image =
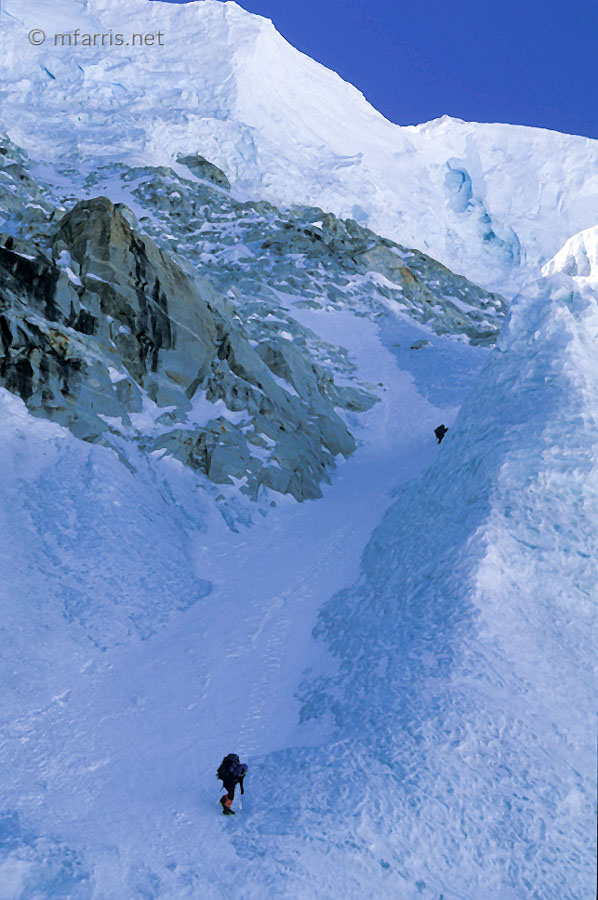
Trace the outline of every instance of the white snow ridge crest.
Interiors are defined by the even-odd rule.
[[[278,203],[304,203],[356,219],[379,233],[426,252],[486,288],[511,295],[574,234],[598,220],[598,142],[534,128],[468,123],[447,116],[424,125],[400,127],[384,119],[352,85],[290,46],[266,19],[246,13],[236,3],[213,0],[181,4],[128,0],[126,6],[116,0],[64,0],[44,14],[36,0],[5,0],[2,11],[6,45],[15,48],[4,61],[3,117],[10,137],[35,157],[42,152],[53,161],[169,165],[177,155],[198,152],[227,172],[237,190]],[[164,46],[140,54],[139,47],[54,47],[54,32],[84,32],[164,32]],[[27,45],[27,30],[43,26],[49,37],[41,47]],[[84,114],[79,116],[75,97],[81,97]]]
[[[146,900],[374,897],[410,900],[585,900],[594,888],[596,615],[598,492],[598,142],[534,129],[444,119],[405,129],[388,122],[351,85],[289,46],[268,21],[216,0],[177,5],[143,0],[63,0],[44,9],[32,0],[5,0],[0,15],[9,52],[2,63],[6,94],[0,173],[0,564],[2,570],[0,900]],[[148,55],[124,48],[29,46],[27,30],[163,32],[166,43]],[[249,762],[243,808],[227,820],[220,814],[215,769],[230,750]],[[473,284],[420,251],[428,251],[482,285]],[[443,421],[449,430],[439,447],[433,429]]]
[[[339,661],[339,673],[306,684],[303,717],[333,716],[338,728],[336,743],[319,754],[322,776],[313,788],[300,779],[306,855],[319,852],[331,823],[319,827],[312,812],[329,773],[340,794],[341,834],[360,849],[343,864],[343,892],[368,869],[373,880],[385,869],[389,897],[392,871],[400,874],[397,896],[411,897],[414,884],[425,897],[584,897],[594,876],[593,810],[580,799],[593,795],[595,742],[589,724],[594,714],[598,493],[598,439],[596,339],[598,332],[597,295],[554,279],[540,282],[535,297],[514,302],[501,342],[444,443],[442,457],[423,478],[406,487],[365,548],[360,582],[327,603],[317,630]],[[299,750],[284,770],[290,782],[313,765],[310,754]]]

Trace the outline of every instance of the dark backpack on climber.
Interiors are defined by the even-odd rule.
[[[235,775],[237,774],[236,770],[240,767],[240,757],[236,754],[228,754],[222,761],[216,773],[217,778],[223,781],[227,781],[231,780],[236,781]]]
[[[221,780],[227,793],[220,800],[225,815],[234,815],[234,811],[231,808],[236,785],[239,784],[241,792],[244,795],[244,786],[243,781],[248,769],[247,764],[241,764],[238,755],[234,754],[228,754],[222,761],[216,773],[217,778]]]

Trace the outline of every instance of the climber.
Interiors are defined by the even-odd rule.
[[[439,445],[446,434],[448,430],[443,424],[439,425],[434,431],[436,437]]]
[[[223,808],[223,815],[233,815],[235,814],[231,807],[234,797],[235,788],[238,783],[240,786],[241,794],[244,794],[244,778],[248,769],[248,765],[240,763],[239,755],[233,754],[228,754],[221,763],[217,771],[217,778],[221,780],[227,793],[219,800]]]

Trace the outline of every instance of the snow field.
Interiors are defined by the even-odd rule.
[[[4,619],[10,639],[3,657],[3,784],[1,897],[307,897],[546,898],[583,898],[593,877],[591,814],[593,748],[587,724],[593,712],[596,559],[596,367],[593,350],[598,320],[592,288],[557,274],[513,305],[503,337],[493,353],[435,336],[398,314],[379,323],[333,311],[292,308],[305,326],[348,347],[362,378],[380,385],[381,400],[363,417],[357,454],[339,467],[321,502],[298,505],[285,501],[234,535],[186,470],[173,460],[135,461],[134,473],[110,450],[79,443],[59,427],[31,418],[11,395],[2,393],[4,432],[2,448]],[[215,765],[231,749],[250,761],[244,808],[230,821],[218,817]],[[482,364],[486,364],[455,422],[456,406]],[[431,431],[443,420],[450,431],[439,448]]]
[[[598,218],[598,141],[520,126],[468,123],[446,116],[423,125],[401,127],[384,119],[352,85],[290,46],[268,20],[248,13],[235,3],[210,0],[181,4],[128,0],[126,6],[116,0],[61,0],[48,14],[33,0],[5,0],[2,12],[5,37],[3,124],[12,139],[33,156],[84,171],[90,163],[125,162],[130,165],[172,165],[178,156],[198,152],[227,172],[239,197],[266,198],[276,204],[302,203],[353,218],[383,235],[426,252],[478,284],[512,297],[573,234],[596,225]],[[54,47],[53,33],[71,32],[78,26],[82,32],[164,32],[164,47]],[[33,27],[46,29],[48,38],[42,46],[30,46],[26,34]]]
[[[303,719],[336,723],[331,742],[316,755],[304,750],[270,759],[269,767],[283,766],[281,804],[302,810],[294,826],[305,838],[302,848],[278,831],[270,849],[278,863],[292,852],[295,871],[316,873],[332,843],[343,860],[338,892],[353,897],[368,896],[373,884],[380,896],[473,898],[582,898],[590,895],[595,879],[594,824],[595,745],[590,724],[595,711],[596,566],[595,523],[598,517],[595,335],[598,310],[592,291],[575,291],[559,277],[540,284],[537,295],[515,303],[503,336],[427,474],[405,486],[368,543],[357,584],[333,597],[323,608],[316,632],[337,659],[338,670],[305,680]],[[328,800],[328,817],[319,815],[322,796]],[[293,773],[306,772],[295,788]]]
[[[177,462],[136,460],[133,473],[110,450],[79,443],[58,427],[29,417],[18,400],[3,392],[3,477],[5,553],[11,561],[3,587],[5,616],[13,651],[4,657],[5,674],[14,670],[20,680],[5,697],[4,790],[9,850],[1,870],[17,896],[124,897],[225,896],[256,879],[255,897],[265,889],[276,892],[278,876],[262,871],[260,851],[248,862],[237,838],[269,807],[268,794],[279,788],[260,761],[267,753],[319,741],[330,732],[330,725],[298,729],[301,701],[295,696],[305,668],[325,655],[310,635],[322,602],[356,577],[360,554],[397,484],[420,469],[436,452],[432,429],[443,414],[420,396],[409,373],[397,371],[393,357],[380,343],[373,323],[349,314],[304,312],[324,337],[333,333],[356,356],[361,377],[384,380],[383,400],[363,417],[363,446],[340,469],[320,504],[285,502],[235,536]],[[216,804],[218,785],[213,774],[221,756],[233,749],[250,759],[251,773],[242,816],[222,825]]]
[[[178,153],[202,153],[230,175],[236,196],[317,204],[434,255],[474,280],[516,296],[500,343],[492,354],[433,334],[391,311],[378,324],[339,311],[290,308],[301,323],[350,350],[362,377],[377,386],[382,401],[362,417],[346,416],[362,444],[316,503],[239,506],[235,534],[226,527],[213,491],[172,459],[152,459],[78,442],[61,428],[31,417],[13,396],[0,391],[0,560],[2,574],[0,900],[172,898],[427,898],[437,900],[585,900],[595,883],[594,834],[595,747],[590,722],[594,714],[598,492],[596,241],[598,162],[596,141],[530,129],[449,119],[403,129],[384,120],[354,88],[289,46],[268,23],[230,3],[165,4],[143,0],[64,0],[41,12],[37,3],[6,0],[1,11],[6,38],[4,124],[15,141],[48,162],[42,174],[74,187],[82,163],[172,164]],[[165,51],[151,57],[27,45],[28,27],[48,30],[165,30]],[[248,760],[251,769],[242,813],[229,821],[218,815],[216,765],[232,749]],[[438,448],[432,430],[443,420],[450,432]],[[540,264],[547,278],[533,285]]]

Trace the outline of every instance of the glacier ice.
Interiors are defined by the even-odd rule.
[[[33,0],[6,0],[2,12],[6,43],[14,48],[3,61],[3,123],[13,140],[34,155],[74,170],[83,161],[169,165],[180,156],[200,154],[225,172],[240,195],[265,198],[275,203],[315,204],[342,217],[354,217],[378,233],[423,250],[484,287],[512,295],[576,232],[595,225],[598,218],[598,141],[520,126],[468,123],[446,116],[423,125],[400,127],[389,122],[369,105],[358,89],[287,44],[268,20],[245,12],[236,3],[213,0],[184,4],[129,0],[125,6],[113,0],[64,0],[48,14]],[[51,36],[59,31],[135,31],[142,22],[144,31],[164,31],[166,46],[149,48],[140,67],[140,48],[54,47]],[[467,174],[474,200],[488,217],[491,228],[455,204],[454,189],[445,179],[454,159]],[[49,39],[39,47],[27,45],[27,29],[45,27]],[[56,78],[51,81],[39,67],[46,62]],[[125,111],[144,110],[132,116]]]
[[[91,292],[115,302],[105,248],[51,245],[58,228],[98,202],[117,217],[128,246],[138,241],[187,287],[187,314],[197,287],[233,327],[239,378],[215,404],[203,391],[181,400],[187,420],[159,391],[130,385],[110,341],[93,389],[100,405],[119,392],[128,413],[104,407],[98,443],[83,442],[0,386],[0,563],[2,575],[0,897],[37,898],[380,897],[439,900],[583,900],[594,888],[595,749],[589,724],[595,712],[597,466],[597,142],[528,128],[441,120],[403,129],[384,120],[351,85],[290,47],[267,21],[213,0],[181,5],[135,0],[62,0],[50,6],[6,0],[0,13],[11,48],[4,61],[4,123],[16,144],[3,144],[2,252],[6,277],[45,263],[59,284],[59,303]],[[247,360],[269,376],[272,396],[328,398],[343,425],[339,432],[320,422],[332,449],[349,428],[356,448],[312,502],[241,503],[246,436],[254,466],[269,460],[273,482],[282,478],[271,435],[251,433],[235,388],[249,386]],[[140,22],[168,36],[162,56],[140,56],[26,45],[28,27],[132,30]],[[11,344],[13,366],[44,365],[31,337],[36,327],[68,358],[80,341],[95,359],[85,315],[78,330],[26,303],[40,272],[9,298],[19,342]],[[176,434],[172,456],[156,446],[175,426],[229,434],[216,461],[232,484],[207,484],[179,459],[187,434]],[[234,746],[251,764],[244,809],[231,823],[218,816],[215,765]],[[119,347],[146,336],[133,317],[108,315],[104,324]],[[458,277],[421,251],[428,251],[485,286]],[[73,394],[56,388],[55,402],[72,412]],[[439,447],[432,431],[443,420],[450,430]],[[498,343],[506,306],[496,286],[514,298]]]
[[[294,877],[315,878],[320,865],[343,868],[333,890],[357,897],[369,882],[385,897],[586,897],[594,884],[593,810],[595,745],[590,723],[594,715],[596,674],[598,470],[596,466],[598,371],[595,361],[598,309],[595,292],[558,276],[542,280],[531,294],[514,302],[502,337],[427,474],[404,487],[364,550],[359,580],[326,603],[315,632],[337,660],[337,669],[306,678],[303,688],[303,721],[334,722],[331,742],[274,755],[265,765],[281,772],[279,789],[269,795],[276,812],[255,811],[254,820],[271,835],[268,852],[282,866],[300,832],[302,843],[292,856]],[[295,810],[292,837],[284,832],[290,809]]]

